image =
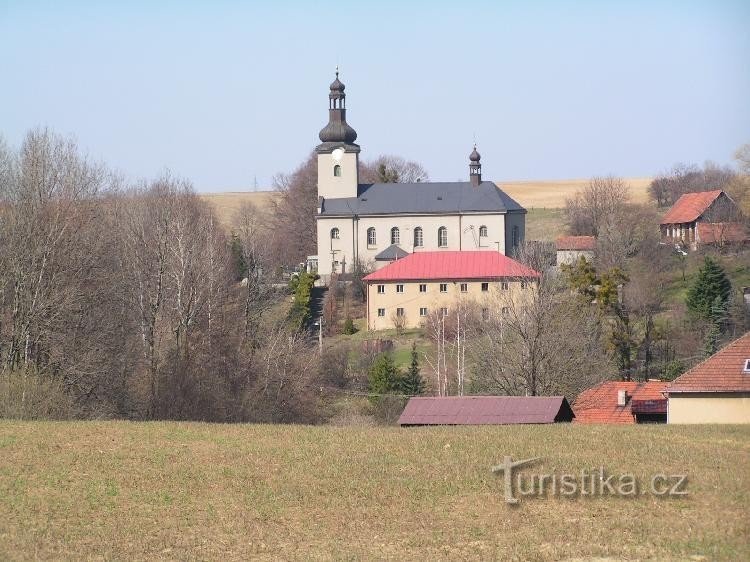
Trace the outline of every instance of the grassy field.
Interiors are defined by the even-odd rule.
[[[565,206],[565,200],[587,185],[588,179],[578,180],[532,181],[519,181],[497,182],[507,193],[525,207],[536,211],[540,209],[554,210]],[[261,208],[268,206],[271,201],[278,196],[277,192],[270,191],[248,192],[205,193],[201,197],[205,200],[214,204],[220,219],[226,224],[230,224],[234,214],[240,209],[243,203],[250,202]],[[625,178],[631,188],[631,194],[634,202],[646,202],[648,198],[647,188],[652,178]],[[543,233],[544,223],[537,228]],[[535,227],[531,224],[527,224],[527,229]],[[552,238],[534,238],[530,238],[542,240]]]
[[[613,560],[617,559],[700,560],[747,560],[750,556],[750,426],[535,426],[398,429],[106,422],[42,423],[1,421],[0,426],[0,557],[4,560],[45,559],[421,559]],[[489,471],[505,454],[516,458],[543,457],[529,472],[573,472],[605,466],[609,474],[631,473],[644,483],[655,473],[689,474],[688,496],[664,498],[644,494],[633,497],[524,498],[515,508],[503,502],[503,481]]]
[[[559,236],[566,232],[564,212],[562,208],[529,208],[526,217],[526,231],[525,235],[527,240],[548,241],[553,241]]]

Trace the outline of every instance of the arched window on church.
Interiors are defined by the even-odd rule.
[[[446,227],[443,226],[438,229],[438,246],[442,248],[448,246],[448,235]]]
[[[340,237],[340,232],[338,228],[333,228],[330,233],[331,237],[331,239],[339,239]]]
[[[376,244],[376,232],[374,227],[371,227],[367,229],[367,245],[370,246],[375,246]]]
[[[512,244],[514,248],[518,247],[520,243],[520,238],[519,227],[517,226],[513,226],[512,233]]]
[[[400,242],[400,232],[398,227],[393,227],[391,230],[391,244],[399,244]]]
[[[482,237],[487,237],[488,235],[488,231],[487,226],[483,225],[479,227],[479,236]]]
[[[423,231],[421,227],[416,227],[414,230],[414,247],[422,247],[423,245]]]
[[[333,171],[333,175],[336,177],[341,177],[341,166],[337,164],[336,166],[335,164]]]

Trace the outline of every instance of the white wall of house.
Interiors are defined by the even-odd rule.
[[[590,250],[557,250],[556,255],[556,265],[572,265],[579,261],[580,257],[584,257],[589,262],[593,261],[594,256],[594,252]]]

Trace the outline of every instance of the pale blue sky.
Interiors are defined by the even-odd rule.
[[[603,174],[642,176],[657,173],[680,161],[730,163],[733,150],[750,139],[750,1],[661,2],[655,1],[603,2],[312,2],[41,2],[0,0],[0,134],[16,146],[30,127],[45,126],[76,138],[84,150],[134,179],[155,176],[166,168],[193,181],[198,191],[251,190],[255,176],[261,188],[268,186],[274,173],[293,169],[317,143],[317,133],[327,120],[327,90],[337,63],[347,88],[348,120],[358,133],[364,159],[391,152],[422,162],[436,181],[467,177],[467,160],[475,134],[487,177],[494,180],[572,178]]]

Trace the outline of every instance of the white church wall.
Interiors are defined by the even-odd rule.
[[[374,260],[375,256],[391,245],[391,228],[399,227],[399,247],[410,253],[415,251],[484,250],[505,252],[506,242],[505,214],[484,214],[482,215],[470,215],[363,217],[355,221],[350,217],[318,219],[318,253],[319,273],[326,276],[332,272],[332,261],[341,262],[345,260],[347,271],[351,271],[357,251],[360,260],[366,263]],[[443,226],[447,228],[448,238],[446,247],[439,247],[438,242],[438,229]],[[421,226],[423,233],[423,246],[414,248],[414,230]],[[367,230],[372,227],[376,232],[376,244],[370,247],[367,243]],[[330,239],[331,228],[339,228],[339,240]],[[479,236],[481,226],[486,226],[488,235],[484,238]],[[332,249],[336,251],[334,260],[331,254]],[[523,222],[519,230],[523,233]],[[340,265],[336,271],[341,272]]]

